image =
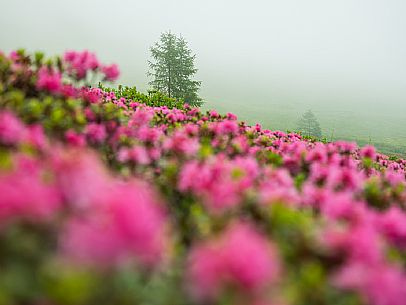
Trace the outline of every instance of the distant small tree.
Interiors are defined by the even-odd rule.
[[[169,31],[161,34],[160,40],[153,45],[150,49],[152,61],[148,61],[150,70],[147,75],[154,79],[148,83],[156,90],[166,94],[170,97],[183,100],[188,103],[194,106],[201,106],[202,100],[197,93],[202,82],[191,79],[198,71],[193,64],[196,57],[188,46],[184,38],[180,36],[178,37]]]
[[[322,138],[322,133],[319,122],[318,121],[316,117],[311,110],[307,110],[298,121],[297,124],[297,131],[301,132],[302,134],[306,136],[310,136],[318,138]]]

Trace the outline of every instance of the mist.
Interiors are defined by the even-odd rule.
[[[324,136],[333,139],[357,140],[361,143],[370,142],[380,145],[394,145],[406,152],[406,73],[406,2],[399,0],[344,0],[226,1],[158,0],[138,1],[122,0],[110,1],[102,0],[94,1],[74,0],[66,1],[44,0],[0,0],[2,15],[0,19],[0,49],[6,52],[19,48],[44,51],[49,55],[58,54],[68,49],[88,49],[97,53],[101,60],[119,64],[122,73],[119,83],[134,86],[145,92],[149,87],[146,74],[148,70],[149,47],[159,39],[160,33],[169,30],[184,37],[196,55],[197,79],[203,81],[200,93],[205,102],[204,109],[213,108],[221,112],[233,112],[250,123],[258,122],[268,128],[284,130],[294,129],[297,118],[308,109],[312,109],[320,121]]]

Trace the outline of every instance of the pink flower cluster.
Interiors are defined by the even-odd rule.
[[[65,225],[61,238],[62,246],[65,254],[77,261],[108,266],[124,262],[134,257],[143,264],[156,264],[163,260],[168,245],[167,238],[168,225],[162,205],[158,197],[148,184],[137,180],[123,181],[112,178],[93,155],[73,152],[68,152],[64,158],[57,158],[54,162],[58,183],[67,202],[71,203],[72,215]]]
[[[5,231],[9,224],[22,221],[52,225],[58,238],[58,255],[75,263],[110,269],[133,261],[145,267],[155,266],[168,259],[171,246],[178,257],[168,265],[182,270],[181,281],[191,302],[214,304],[232,296],[243,304],[261,304],[273,299],[276,294],[285,295],[292,291],[300,297],[307,297],[310,292],[300,293],[308,283],[302,273],[307,262],[319,264],[321,279],[317,287],[327,295],[345,295],[348,291],[355,292],[364,304],[379,305],[402,305],[406,299],[406,160],[390,158],[378,152],[371,145],[359,149],[355,143],[342,141],[327,143],[305,140],[298,134],[267,130],[258,125],[249,126],[230,113],[223,116],[215,111],[204,112],[186,105],[181,109],[149,106],[98,88],[80,88],[63,83],[62,72],[55,67],[44,66],[34,73],[35,87],[41,97],[47,95],[59,99],[74,98],[77,103],[66,112],[74,118],[68,127],[63,119],[57,129],[50,128],[45,118],[35,120],[24,111],[0,109],[0,151],[8,156],[0,164],[0,231]],[[110,81],[119,75],[116,66],[102,66],[93,53],[85,52],[66,52],[64,59],[67,71],[82,81],[88,72],[100,70]],[[10,60],[19,66],[21,58],[15,53]],[[178,270],[171,269],[167,274],[179,274]]]
[[[44,135],[42,126],[37,124],[33,124],[29,126],[24,125],[14,114],[8,111],[0,111],[0,145],[19,145],[25,143],[30,145],[36,148],[44,148],[48,143],[45,135]]]
[[[117,64],[107,65],[102,65],[95,54],[86,50],[81,52],[71,51],[65,52],[64,57],[64,62],[66,63],[68,72],[73,75],[79,80],[86,78],[88,72],[93,72],[99,69],[104,75],[104,79],[108,81],[115,81],[118,77],[120,73]]]
[[[59,211],[62,206],[62,200],[61,195],[55,183],[46,181],[45,177],[45,169],[41,167],[41,163],[37,160],[23,156],[16,156],[14,162],[14,168],[9,171],[0,173],[0,209],[0,217],[1,227],[13,220],[20,218],[25,218],[35,222],[48,221]]]
[[[140,263],[149,265],[159,263],[166,256],[165,252],[169,250],[167,242],[167,235],[165,223],[165,216],[155,195],[146,184],[137,181],[127,183],[120,183],[107,186],[108,190],[97,195],[98,201],[85,216],[79,215],[70,219],[66,225],[65,231],[62,235],[62,246],[65,253],[70,257],[80,262],[84,262],[101,266],[109,266],[125,262],[132,258],[136,257]]]
[[[59,93],[61,89],[62,85],[62,74],[59,72],[54,71],[52,68],[43,67],[39,70],[38,75],[37,88],[40,90],[45,90],[51,93]]]
[[[259,173],[259,167],[255,160],[249,157],[240,157],[233,160],[229,160],[219,155],[203,163],[193,160],[184,165],[181,172],[178,186],[181,191],[191,191],[198,196],[202,198],[203,202],[209,210],[216,212],[220,212],[240,204],[243,199],[244,192],[253,186],[255,180]]]
[[[63,214],[65,219],[60,225],[60,243],[63,256],[80,263],[95,264],[102,266],[114,266],[135,257],[137,262],[148,265],[157,265],[167,256],[168,242],[168,223],[164,208],[159,197],[148,183],[133,179],[126,181],[111,176],[94,154],[86,151],[54,146],[45,145],[42,139],[46,138],[41,129],[26,126],[10,112],[0,112],[0,144],[19,146],[34,145],[42,154],[42,158],[30,157],[23,154],[12,155],[10,170],[0,170],[0,213],[1,227],[21,219],[34,223],[47,223],[56,222]],[[100,132],[91,132],[91,141],[100,139]],[[88,127],[87,130],[99,129]]]
[[[103,75],[103,80],[113,82],[119,77],[120,73],[118,66],[116,64],[106,65],[101,64],[95,54],[88,51],[79,52],[73,51],[67,51],[63,58],[62,69],[65,69],[68,77],[71,77],[77,81],[86,80],[87,76],[91,73],[95,74],[99,72]],[[99,101],[101,97],[101,93],[100,89],[77,88],[63,81],[63,71],[55,67],[42,65],[37,72],[36,88],[40,91],[42,90],[49,93],[63,96],[68,98],[81,96],[90,102],[95,103]],[[14,62],[13,65],[16,71],[28,68],[20,63],[19,64],[20,59],[17,53],[12,53],[11,58]],[[29,74],[28,69],[25,73]]]
[[[276,281],[280,267],[279,258],[273,245],[263,236],[254,229],[251,225],[243,223],[237,223],[232,225],[220,236],[210,241],[196,246],[190,254],[189,261],[189,270],[188,277],[190,282],[193,295],[199,299],[213,299],[220,295],[221,290],[231,286],[243,292],[255,295],[264,293],[271,283]]]

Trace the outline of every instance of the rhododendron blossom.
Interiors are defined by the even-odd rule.
[[[69,72],[79,79],[85,78],[88,71],[94,70],[98,68],[100,64],[95,54],[88,51],[79,52],[73,51],[67,51],[64,56],[64,61],[67,63]]]
[[[6,111],[0,111],[0,142],[4,144],[17,144],[24,139],[26,134],[26,130],[24,126],[20,121],[13,113]]]
[[[119,70],[118,66],[115,64],[114,64],[107,66],[103,66],[101,69],[102,73],[106,74],[105,75],[105,79],[109,81],[115,81],[118,77],[120,73]]]
[[[198,298],[215,298],[226,285],[232,284],[236,285],[245,292],[250,293],[256,293],[260,291],[276,280],[280,268],[277,254],[272,245],[249,225],[245,224],[234,224],[223,233],[220,237],[197,246],[193,249],[189,259],[189,268],[188,272],[192,293]]]
[[[87,217],[73,218],[67,225],[66,231],[62,236],[62,245],[64,253],[73,259],[87,263],[106,264],[110,265],[122,262],[135,256],[141,263],[152,264],[159,263],[164,257],[167,249],[166,234],[167,227],[164,215],[155,196],[148,186],[138,182],[130,182],[112,186],[99,200]]]
[[[359,263],[351,263],[344,267],[336,276],[334,280],[335,284],[345,289],[354,289],[359,291],[368,299],[368,304],[377,305],[401,305],[405,304],[406,296],[406,276],[396,268],[383,265],[377,265],[372,268],[370,266]]]
[[[42,175],[46,169],[41,167],[41,164],[33,160],[17,158],[14,162],[15,168],[9,172],[0,173],[0,220],[3,224],[19,218],[24,218],[34,222],[41,221],[48,221],[58,213],[62,203],[61,199],[61,195],[54,182],[46,182]]]
[[[38,71],[37,89],[42,90],[46,90],[52,93],[58,93],[61,91],[62,85],[61,80],[62,82],[62,76],[60,72],[57,72],[52,69],[45,67],[43,67]]]

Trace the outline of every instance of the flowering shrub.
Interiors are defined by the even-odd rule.
[[[213,110],[206,113],[158,94],[146,96],[131,88],[108,89],[102,85],[97,88],[86,86],[90,77],[110,81],[118,77],[118,66],[102,64],[91,52],[67,52],[62,58],[46,59],[39,53],[31,55],[19,51],[6,55],[0,52],[0,304],[341,304],[406,305],[406,160],[390,158],[377,152],[370,146],[359,148],[353,143],[342,142],[324,143],[295,134],[263,129],[260,125],[248,126],[231,114],[222,115]]]

